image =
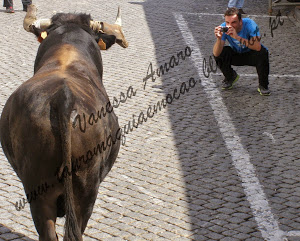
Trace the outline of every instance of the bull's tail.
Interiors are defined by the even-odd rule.
[[[57,174],[58,179],[63,182],[65,191],[64,192],[65,213],[66,213],[64,241],[78,241],[82,240],[82,235],[80,229],[78,225],[76,214],[75,212],[74,197],[72,181],[72,174],[71,151],[71,124],[70,117],[74,104],[74,97],[69,87],[65,84],[63,88],[56,93],[54,99],[51,103],[51,108],[50,115],[51,123],[56,123],[56,134],[54,130],[53,130],[56,135],[60,136],[62,157],[63,162]]]

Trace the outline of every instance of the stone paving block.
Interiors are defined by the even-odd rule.
[[[165,240],[173,240],[177,237],[179,237],[177,235],[171,232],[166,231],[164,232],[159,234],[159,236],[163,238]]]
[[[247,239],[250,241],[258,241],[262,239],[260,238],[253,237],[251,238]]]
[[[146,233],[141,236],[146,240],[153,240],[158,236],[153,233]],[[128,239],[131,240],[133,239]]]
[[[10,240],[19,238],[20,237],[16,234],[12,233],[3,233],[5,234],[1,234],[0,237],[1,238],[5,240]]]
[[[3,234],[10,232],[10,229],[9,229],[5,227],[1,226],[0,229],[0,233]]]
[[[91,237],[86,236],[84,240],[90,241],[94,241],[97,240]]]
[[[138,237],[147,232],[145,229],[137,228],[134,227],[134,228],[129,229],[126,231],[134,236],[138,236]]]
[[[190,239],[183,237],[175,237],[171,240],[174,241],[186,241],[190,240]],[[200,241],[200,240],[199,239],[199,241]]]
[[[251,237],[249,235],[242,233],[240,233],[235,236],[235,237],[241,240],[246,240]]]
[[[219,240],[222,241],[238,241],[241,240],[234,237],[225,237]]]
[[[133,224],[121,223],[117,223],[112,226],[120,230],[128,232],[128,230],[133,229],[135,226]],[[146,228],[147,227],[150,225],[146,224]]]
[[[97,240],[108,240],[106,239],[111,238],[111,235],[108,234],[104,232],[99,232],[97,233],[89,235],[92,237],[90,238],[95,238]]]
[[[21,231],[20,229],[19,233],[20,232],[24,235],[26,236],[24,237],[22,237],[24,238],[22,239],[27,238],[30,236],[35,235],[35,230],[30,230],[24,229]]]
[[[299,237],[288,237],[288,241],[299,241],[300,239]]]
[[[218,233],[221,233],[225,231],[226,229],[221,226],[217,225],[212,225],[214,226],[210,226],[208,229]]]
[[[223,238],[224,236],[220,234],[216,233],[209,233],[205,235],[206,237],[212,240],[219,240]]]

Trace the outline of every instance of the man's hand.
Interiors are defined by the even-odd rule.
[[[239,37],[237,33],[235,28],[231,26],[229,26],[229,28],[227,32],[225,33],[235,39],[238,39]]]
[[[213,48],[213,55],[216,57],[218,57],[221,53],[223,49],[225,43],[226,42],[222,40],[223,31],[222,33],[221,31],[221,26],[217,26],[216,28],[215,26],[214,32],[217,39],[215,44]]]
[[[215,27],[214,31],[216,38],[221,39],[223,34],[221,31],[221,26],[216,26],[218,27]]]

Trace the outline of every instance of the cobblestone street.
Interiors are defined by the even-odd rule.
[[[50,18],[53,12],[90,13],[93,19],[114,23],[119,5],[121,8],[124,34],[130,45],[126,50],[116,44],[106,51],[102,51],[105,87],[111,101],[115,98],[119,100],[122,92],[126,94],[130,86],[137,93],[114,109],[123,128],[143,113],[146,117],[149,106],[154,107],[165,98],[167,105],[126,135],[126,143],[122,145],[116,162],[109,174],[101,184],[94,210],[84,234],[84,240],[101,240],[105,241],[138,240],[204,241],[211,240],[230,241],[241,240],[300,241],[300,115],[300,67],[300,29],[293,24],[286,15],[289,8],[281,8],[283,24],[271,32],[269,22],[277,18],[268,16],[268,1],[257,0],[245,1],[244,12],[259,25],[263,43],[270,51],[270,84],[271,96],[260,96],[257,91],[258,77],[254,67],[233,67],[242,76],[231,91],[222,91],[220,86],[223,77],[219,71],[209,72],[209,61],[215,39],[213,29],[224,21],[224,15],[228,1],[222,0],[170,0],[104,1],[100,0],[66,1],[34,1],[38,9],[38,18]],[[1,32],[0,45],[0,113],[12,92],[22,83],[32,77],[34,61],[39,44],[34,35],[23,30],[23,21],[25,14],[22,10],[22,2],[14,0],[15,14],[10,14],[0,11]],[[25,197],[22,184],[0,148],[0,240],[39,240],[31,215],[29,205],[18,211],[14,205]],[[58,218],[56,227],[59,239],[63,237],[64,218]],[[170,69],[158,75],[156,70],[165,65]],[[280,8],[273,8],[274,16]],[[151,77],[151,67],[155,74]]]

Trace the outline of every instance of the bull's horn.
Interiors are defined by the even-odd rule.
[[[116,24],[120,26],[122,26],[121,14],[121,10],[119,6],[118,8],[118,12],[115,24]]]
[[[38,19],[37,21],[36,17],[37,9],[35,5],[31,4],[32,5],[28,5],[27,12],[23,22],[23,26],[25,30],[29,32],[33,32],[33,26],[39,29],[45,30],[46,29],[51,25],[51,19]]]
[[[36,22],[36,15],[37,9],[35,5],[31,4],[32,5],[28,5],[27,12],[24,19],[23,24],[24,29],[29,32],[31,32],[31,30],[32,30],[30,26],[32,25],[35,20]]]
[[[52,23],[51,19],[39,19],[35,21],[32,25],[39,29],[46,30],[51,24]]]

